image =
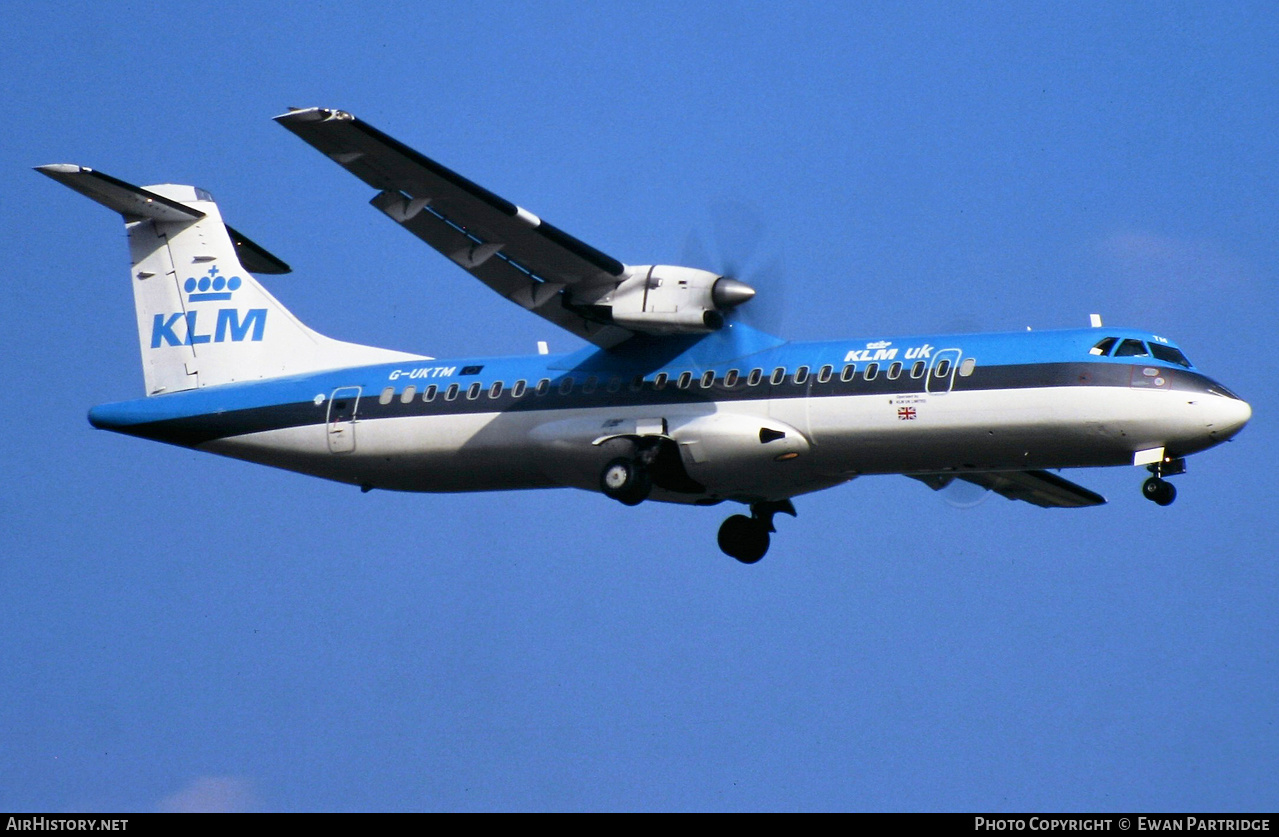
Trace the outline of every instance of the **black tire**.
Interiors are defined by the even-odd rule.
[[[767,552],[770,545],[770,535],[762,521],[743,515],[733,515],[724,521],[718,532],[718,545],[724,553],[744,564],[753,564],[762,559]]]
[[[646,499],[651,490],[652,483],[648,472],[633,460],[620,457],[609,462],[601,472],[600,483],[601,490],[605,495],[626,505],[632,506],[637,505]]]
[[[1176,500],[1176,489],[1172,483],[1157,477],[1150,477],[1143,485],[1142,489],[1144,497],[1161,506],[1169,506]]]

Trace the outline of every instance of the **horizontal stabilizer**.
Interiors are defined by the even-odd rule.
[[[192,221],[204,217],[204,213],[162,196],[92,169],[71,164],[53,164],[37,167],[36,170],[56,180],[64,185],[129,218],[146,218],[166,222]]]
[[[957,478],[990,490],[1010,500],[1019,500],[1046,508],[1074,508],[1100,505],[1106,502],[1104,497],[1048,471],[1040,470],[954,474],[938,474],[910,475],[935,490],[940,490]]]
[[[291,266],[276,257],[229,225],[225,226],[233,244],[238,258],[243,267],[251,273],[262,274],[285,274],[291,272]]]
[[[206,213],[144,188],[126,182],[92,169],[72,164],[51,164],[35,168],[40,172],[102,205],[123,215],[128,222],[146,219],[163,222],[193,222],[205,217]],[[263,274],[282,274],[291,272],[289,265],[273,255],[247,237],[225,224],[241,265],[249,272]],[[194,189],[194,193],[212,201],[208,194]]]

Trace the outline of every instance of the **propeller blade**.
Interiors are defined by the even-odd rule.
[[[684,244],[682,265],[714,271],[721,276],[713,292],[715,303],[729,318],[741,320],[754,328],[771,333],[781,333],[783,329],[785,294],[783,285],[785,276],[784,262],[769,239],[762,213],[746,204],[729,201],[721,201],[711,206],[711,228],[714,237],[710,247],[698,232],[690,233]]]

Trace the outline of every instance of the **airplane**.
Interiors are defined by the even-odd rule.
[[[374,189],[373,206],[505,298],[588,342],[569,354],[446,359],[339,341],[310,330],[269,293],[253,275],[287,273],[289,266],[225,223],[208,191],[174,184],[139,187],[77,164],[45,165],[36,170],[123,215],[128,235],[146,397],[91,408],[92,426],[373,489],[454,492],[573,487],[633,506],[646,500],[699,505],[742,503],[750,513],[729,515],[717,532],[721,550],[744,564],[756,563],[768,552],[776,514],[797,515],[792,498],[870,475],[905,474],[938,491],[958,480],[1043,508],[1096,506],[1105,498],[1056,474],[1065,467],[1146,466],[1143,496],[1167,506],[1177,495],[1169,477],[1184,473],[1186,457],[1233,438],[1252,416],[1247,402],[1193,366],[1175,342],[1148,331],[1104,328],[1095,315],[1090,328],[993,334],[881,335],[823,342],[789,342],[743,321],[757,292],[741,278],[690,266],[624,264],[341,110],[308,108],[276,116],[277,122]]]

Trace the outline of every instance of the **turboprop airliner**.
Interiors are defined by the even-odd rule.
[[[126,225],[146,396],[91,409],[92,426],[331,479],[367,490],[454,492],[566,487],[595,491],[622,503],[743,504],[749,511],[723,520],[717,543],[731,557],[752,564],[766,554],[776,514],[797,514],[791,498],[869,475],[907,475],[938,491],[957,479],[1042,508],[1102,505],[1105,498],[1058,475],[1060,468],[1145,466],[1144,496],[1161,505],[1171,504],[1186,457],[1232,438],[1252,416],[1248,403],[1194,367],[1178,345],[1161,333],[1100,327],[1016,333],[906,336],[878,334],[827,342],[788,342],[741,321],[757,294],[743,279],[690,266],[626,265],[340,110],[293,109],[276,121],[372,188],[372,206],[510,301],[585,340],[588,346],[571,354],[444,359],[333,340],[306,327],[264,288],[255,275],[287,273],[289,266],[226,224],[208,191],[184,185],[135,186],[80,165],[43,165],[37,170],[121,214]]]

